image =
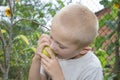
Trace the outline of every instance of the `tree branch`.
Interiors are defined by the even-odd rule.
[[[8,31],[9,29],[9,25],[8,27],[4,21],[1,21],[0,24],[2,26]]]
[[[20,19],[17,21],[12,25],[13,27],[19,22],[25,20],[26,21],[30,21],[41,26],[45,28],[49,31],[50,31],[50,29],[43,25],[42,25],[39,23],[33,20],[23,18],[21,19]]]
[[[0,29],[0,39],[2,42],[2,46],[4,54],[4,63],[6,60],[5,58],[6,54],[5,56],[6,50],[6,45],[5,40],[1,31]],[[5,70],[0,63],[0,68],[3,74],[5,71]]]
[[[2,72],[3,73],[4,73],[4,69],[0,63],[0,68]]]
[[[6,43],[2,33],[0,29],[0,40],[2,41],[4,49],[5,49]]]
[[[5,66],[6,68],[6,55],[7,49],[6,51],[7,46],[6,48],[6,43],[3,35],[0,29],[0,40],[2,41],[2,45],[4,56],[4,60]],[[4,70],[1,64],[0,67],[1,71],[2,69],[2,73],[4,71],[5,73],[5,68]]]

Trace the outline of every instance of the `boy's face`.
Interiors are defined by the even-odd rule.
[[[56,27],[52,26],[50,35],[51,39],[51,46],[50,44],[51,50],[52,48],[55,53],[56,53],[57,57],[64,59],[69,59],[74,57],[78,55],[80,51],[80,50],[77,49],[78,47],[70,42],[69,37],[70,33],[69,35],[68,33],[64,31],[65,30],[59,27]]]

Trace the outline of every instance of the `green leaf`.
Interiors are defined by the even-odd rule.
[[[29,44],[29,42],[26,36],[22,35],[20,35],[20,37],[28,46]]]
[[[95,41],[94,43],[97,51],[99,48],[101,48],[101,47],[105,41],[106,40],[105,37],[98,36]]]
[[[19,35],[14,39],[20,39],[26,43],[28,46],[29,44],[29,42],[26,36],[24,35]]]
[[[116,25],[115,21],[108,20],[107,19],[106,24],[110,29],[114,30],[116,26]]]
[[[99,50],[95,51],[96,54],[102,63],[101,62],[103,68],[104,67],[105,67],[107,63],[106,59],[108,55],[105,50],[101,49],[97,49]]]
[[[36,48],[32,47],[31,46],[31,50],[35,53],[36,52]]]
[[[115,43],[111,42],[108,46],[106,51],[107,53],[107,54],[111,55],[113,52],[115,48]]]
[[[51,7],[52,5],[52,3],[47,3],[47,5],[46,3],[44,7]]]
[[[57,2],[61,5],[59,6],[64,7],[65,6],[63,2],[61,0],[57,0]]]

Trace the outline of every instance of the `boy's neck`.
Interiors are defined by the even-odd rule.
[[[81,57],[88,53],[88,51],[92,50],[92,48],[90,47],[85,47],[79,54],[72,58],[69,59],[76,59]]]
[[[83,54],[79,54],[76,56],[69,59],[77,59],[85,55],[86,53],[87,55],[87,52]]]

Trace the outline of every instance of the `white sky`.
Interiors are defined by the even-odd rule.
[[[72,0],[72,3],[80,3],[88,7],[91,11],[96,12],[104,8],[99,2],[101,0]],[[53,1],[51,2],[56,3],[56,0],[40,0],[46,3],[49,2]],[[47,26],[51,24],[51,21],[48,21],[46,25]],[[70,0],[61,0],[67,2]],[[65,3],[64,3],[65,5],[67,4]]]
[[[100,5],[99,1],[101,0],[72,0],[73,3],[79,2],[88,7],[91,11],[96,12],[102,9],[103,8],[105,8],[101,5]],[[53,1],[53,2],[57,0],[40,0],[46,2]],[[1,5],[0,7],[0,11],[2,11],[4,9]],[[66,0],[61,0],[64,1],[68,1]]]
[[[101,0],[71,0],[74,2],[80,2],[84,5],[88,7],[88,8],[94,12],[96,12],[104,8],[103,5],[102,5],[98,2]]]
[[[89,8],[91,11],[96,12],[104,8],[99,2],[101,0],[72,0],[73,4],[74,3],[78,2],[81,3]],[[52,1],[54,3],[57,1],[55,0],[40,0],[42,1],[48,3],[46,2],[51,2]],[[67,2],[70,0],[61,0]],[[65,4],[66,4],[66,3],[65,2]]]

